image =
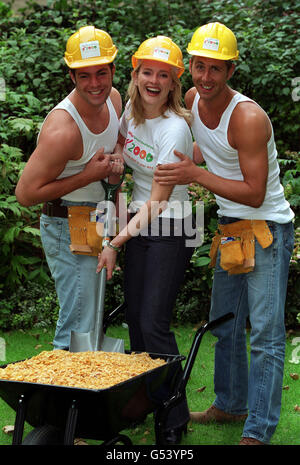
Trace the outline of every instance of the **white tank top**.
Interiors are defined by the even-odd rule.
[[[218,127],[214,129],[210,129],[205,126],[200,119],[198,110],[199,94],[197,93],[193,102],[192,111],[194,118],[192,126],[193,135],[201,151],[209,171],[226,179],[243,180],[243,175],[240,168],[237,150],[230,146],[227,138],[228,130],[231,114],[238,103],[246,101],[255,102],[242,94],[236,93],[222,115]],[[280,171],[277,159],[277,153],[272,127],[272,133],[267,146],[268,152],[268,177],[265,198],[263,204],[258,208],[252,207],[231,201],[222,197],[215,195],[219,209],[217,213],[221,216],[227,216],[244,219],[260,219],[274,221],[280,223],[287,223],[295,216],[284,196],[283,186],[280,184],[279,173]]]
[[[119,126],[119,121],[114,107],[109,97],[106,102],[109,110],[109,123],[105,130],[100,134],[96,134],[90,131],[82,119],[77,110],[68,97],[67,97],[53,108],[49,114],[53,111],[59,109],[67,111],[72,117],[76,123],[81,133],[83,144],[83,153],[80,159],[68,161],[63,171],[58,177],[58,179],[74,175],[82,171],[87,163],[93,156],[99,148],[104,147],[104,153],[112,153],[117,142]],[[63,196],[62,199],[74,202],[90,202],[97,203],[105,198],[105,194],[100,180],[99,180]]]

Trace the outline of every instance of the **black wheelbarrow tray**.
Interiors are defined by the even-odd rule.
[[[6,380],[0,380],[0,395],[8,405],[15,410],[16,414],[12,444],[49,445],[73,445],[75,437],[103,441],[99,444],[106,446],[118,443],[128,445],[132,444],[129,437],[121,433],[123,429],[128,429],[144,419],[149,413],[153,412],[155,420],[155,439],[157,445],[164,445],[162,432],[168,412],[180,401],[185,394],[185,389],[204,333],[232,318],[233,314],[229,313],[218,319],[207,323],[198,329],[196,333],[183,369],[181,371],[181,362],[186,359],[182,355],[148,354],[153,358],[162,358],[167,362],[163,365],[108,388],[98,390]],[[161,387],[165,379],[170,373],[175,377],[176,385],[171,395],[165,401],[153,402],[154,395]],[[25,421],[34,428],[23,440],[24,425]]]

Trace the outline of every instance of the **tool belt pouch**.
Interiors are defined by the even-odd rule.
[[[244,261],[244,257],[240,239],[238,238],[230,238],[229,241],[222,244],[222,238],[221,243],[219,247],[220,251],[220,265],[223,269],[227,271],[237,266],[242,265]],[[227,239],[225,237],[225,242]]]
[[[95,211],[95,207],[81,206],[70,206],[68,209],[68,221],[71,240],[70,249],[72,253],[83,255],[96,256],[101,252],[102,246],[102,237],[99,228],[100,225],[96,222],[96,218],[91,222],[91,213]]]
[[[262,220],[242,220],[240,221],[226,225],[219,225],[220,230],[213,239],[210,255],[211,259],[211,266],[215,266],[218,249],[220,250],[220,266],[231,275],[232,274],[248,273],[254,269],[255,263],[255,237],[259,244],[264,248],[268,247],[273,242],[273,237],[266,222]]]

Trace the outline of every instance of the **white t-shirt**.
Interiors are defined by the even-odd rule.
[[[175,149],[184,154],[192,158],[193,154],[193,143],[190,129],[186,121],[181,117],[168,110],[165,114],[166,117],[161,116],[153,119],[146,119],[144,123],[137,126],[136,127],[132,119],[128,119],[130,112],[130,101],[129,101],[121,118],[120,127],[120,133],[126,138],[123,153],[126,164],[133,170],[133,178],[134,184],[132,196],[132,202],[130,206],[131,211],[137,211],[146,201],[150,199],[153,176],[157,165],[178,162],[181,160],[173,153]],[[168,202],[168,207],[160,216],[165,217],[182,218],[187,216],[192,212],[186,185],[175,185]]]

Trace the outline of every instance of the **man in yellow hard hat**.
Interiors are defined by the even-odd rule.
[[[192,130],[195,141],[194,163],[187,157],[177,152],[180,163],[159,166],[153,179],[162,184],[184,184],[195,182],[214,192],[218,207],[218,230],[213,240],[211,251],[212,264],[215,268],[211,303],[210,318],[214,319],[228,312],[233,312],[236,317],[220,326],[212,332],[218,339],[215,350],[215,401],[205,412],[191,412],[191,420],[197,423],[245,421],[240,445],[268,444],[279,421],[285,346],[284,310],[290,258],[293,247],[293,213],[284,197],[283,189],[280,183],[276,147],[271,122],[261,107],[252,100],[229,87],[228,82],[235,69],[234,60],[238,59],[237,41],[232,31],[221,23],[209,23],[196,30],[187,49],[191,56],[190,69],[194,85],[185,96],[186,105],[194,115]],[[251,357],[249,371],[246,346],[246,323],[248,317],[251,325],[250,343]],[[205,160],[207,169],[196,165]]]
[[[60,308],[59,318],[53,343],[55,349],[69,349],[70,331],[87,332],[93,329],[94,315],[97,307],[99,279],[96,273],[97,257],[87,251],[93,249],[87,245],[85,254],[79,254],[79,250],[70,250],[70,235],[67,209],[71,206],[88,206],[92,211],[105,196],[100,180],[110,176],[117,176],[123,169],[120,159],[113,154],[117,143],[119,122],[122,106],[120,94],[112,85],[115,69],[114,60],[117,53],[117,49],[108,33],[93,26],[84,26],[68,38],[64,57],[75,89],[47,115],[39,134],[37,146],[27,163],[16,188],[17,199],[23,205],[28,206],[43,203],[43,211],[40,221],[41,237],[48,264],[56,286]]]

